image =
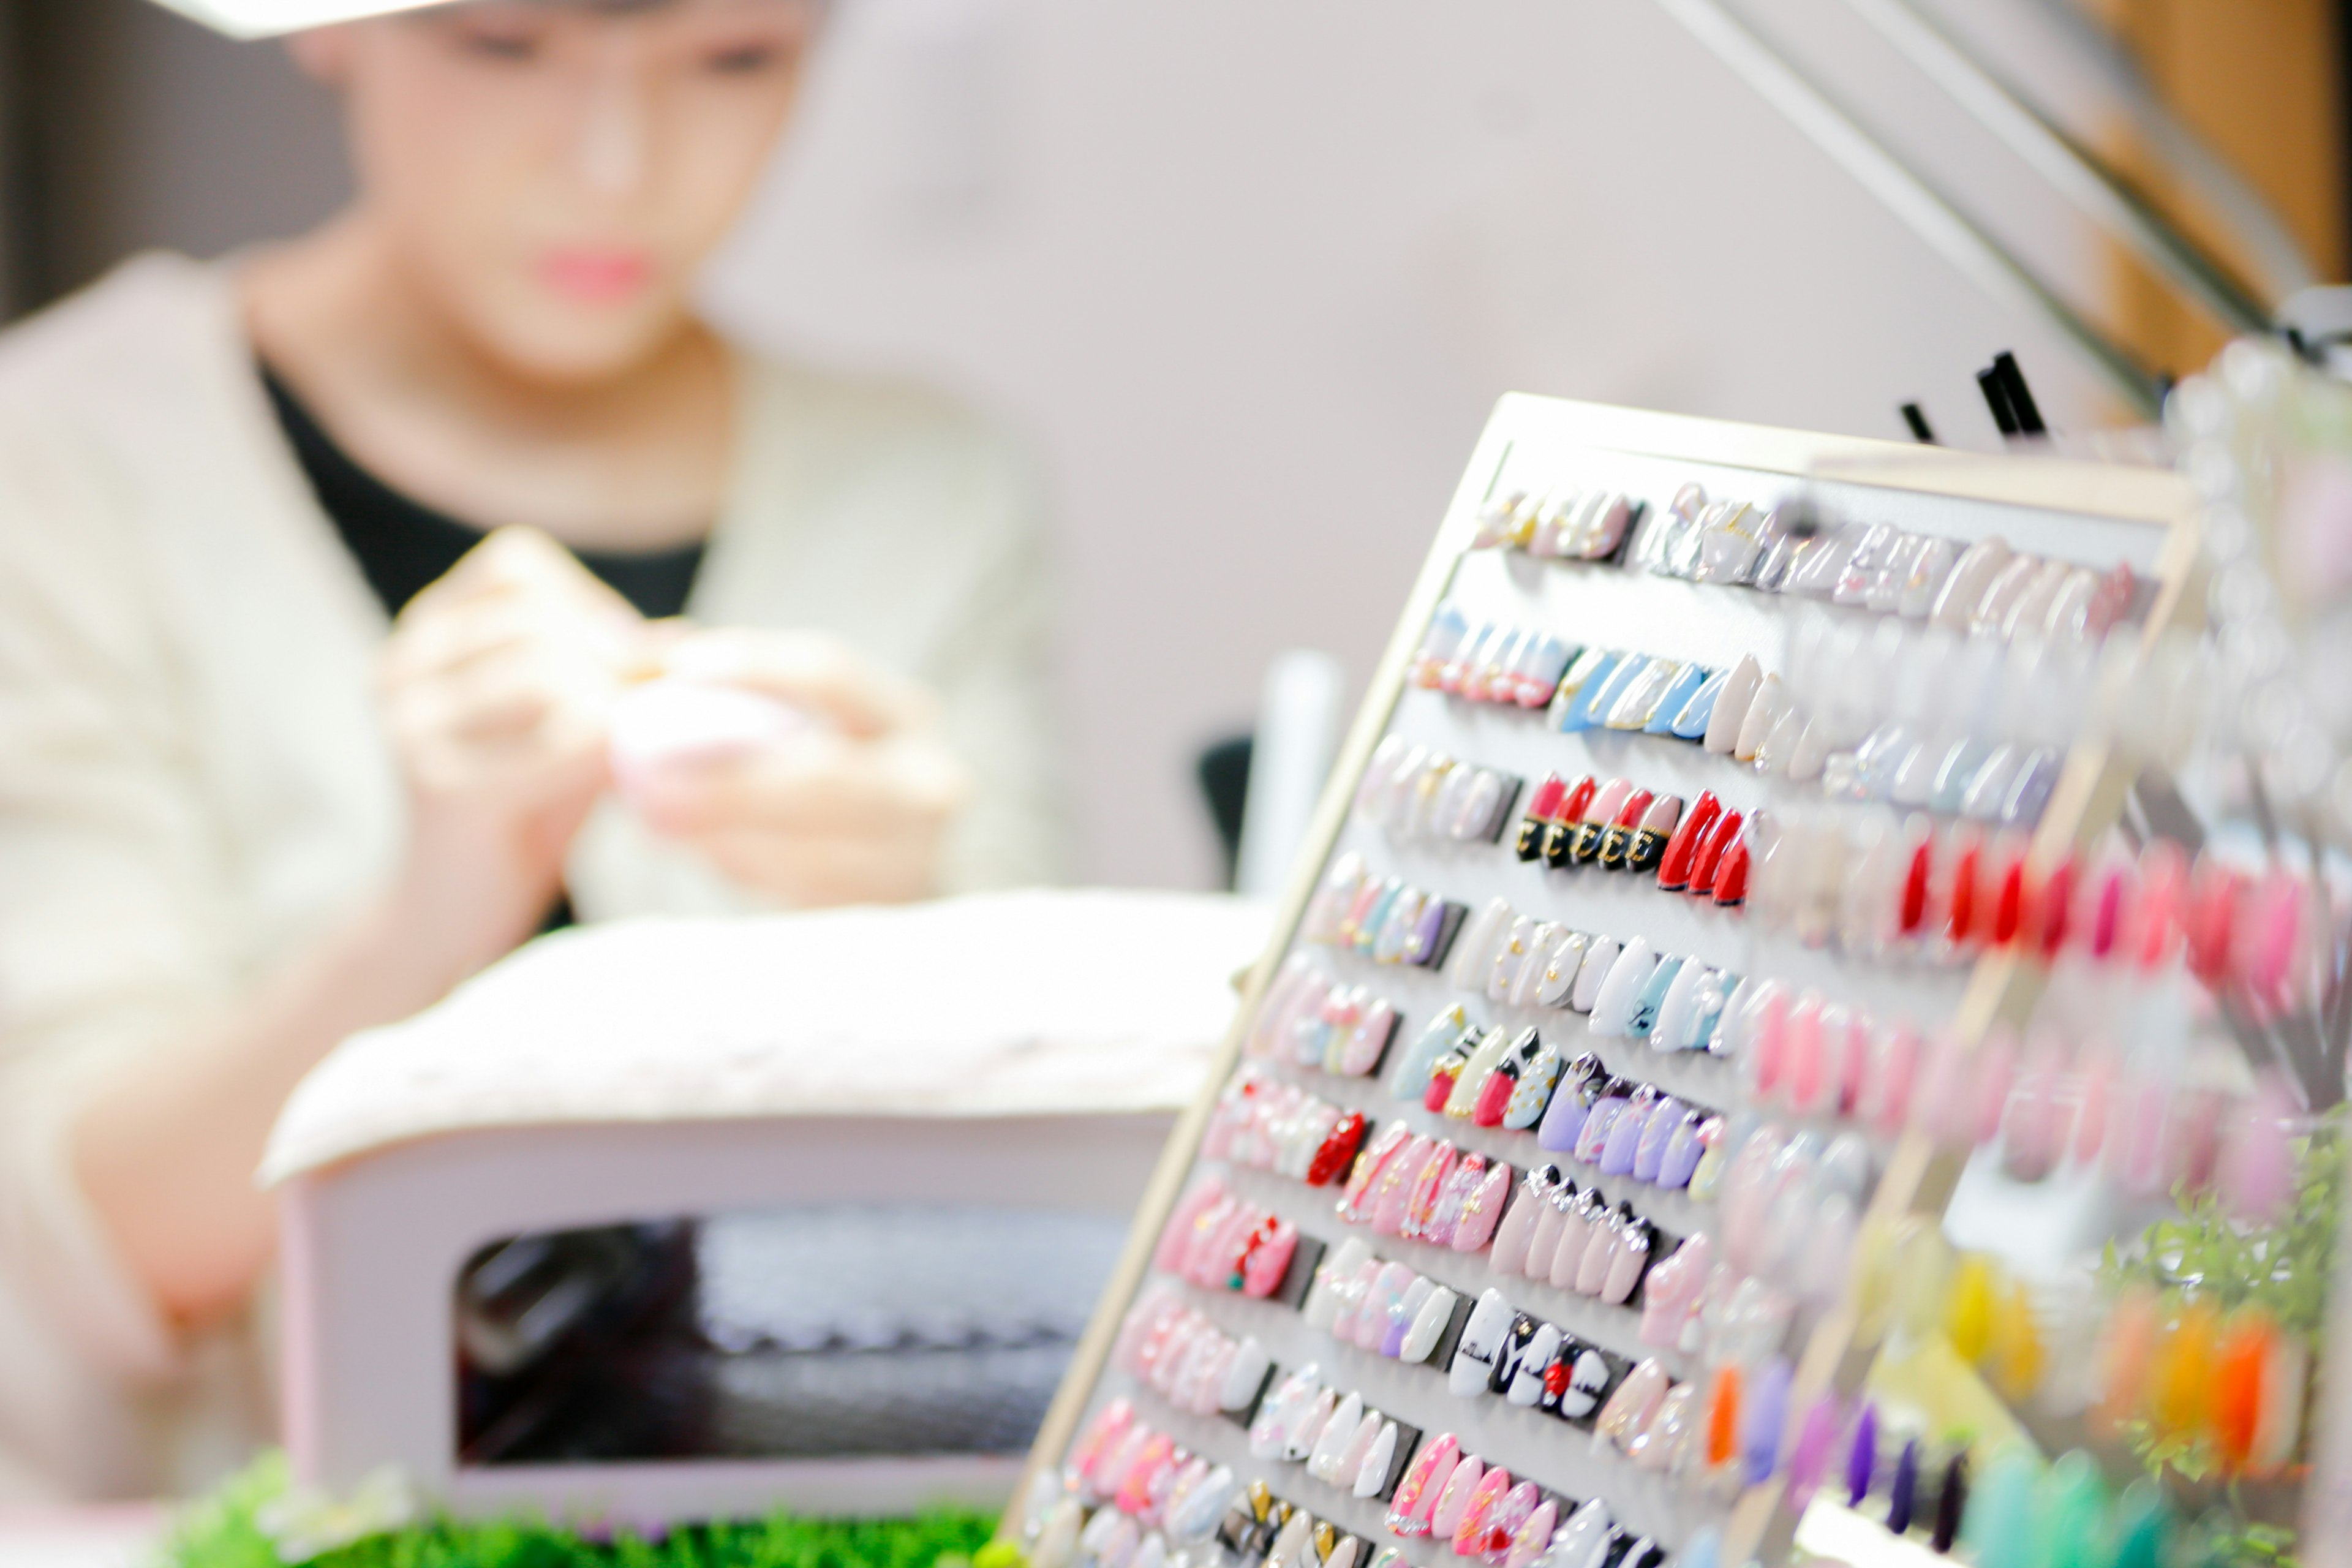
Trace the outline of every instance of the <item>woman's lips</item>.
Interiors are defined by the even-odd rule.
[[[635,294],[650,281],[654,270],[648,258],[634,252],[566,248],[547,253],[540,267],[541,278],[554,291],[587,304],[615,304]]]

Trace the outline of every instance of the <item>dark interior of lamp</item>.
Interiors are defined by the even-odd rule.
[[[526,1235],[486,1245],[462,1268],[456,1288],[460,1463],[469,1466],[692,1459],[761,1459],[944,1454],[1017,1454],[1028,1447],[1124,1238],[1125,1222],[1112,1217],[999,1207],[779,1208]]]

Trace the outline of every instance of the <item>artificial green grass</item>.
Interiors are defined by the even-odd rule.
[[[485,1523],[435,1520],[356,1541],[309,1560],[319,1568],[938,1568],[943,1559],[969,1560],[990,1539],[996,1521],[985,1513],[946,1510],[899,1520],[824,1520],[775,1516],[762,1521],[715,1523],[678,1529],[656,1540],[624,1533],[595,1541],[543,1522],[519,1521]],[[257,1510],[285,1489],[283,1458],[274,1456],[258,1462],[189,1514],[162,1555],[165,1568],[286,1568],[269,1536],[257,1521]]]

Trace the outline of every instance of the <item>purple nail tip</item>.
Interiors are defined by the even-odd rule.
[[[1891,1533],[1902,1535],[1910,1528],[1916,1509],[1920,1448],[1920,1440],[1915,1437],[1906,1442],[1900,1453],[1891,1485],[1887,1526]]]
[[[1760,1485],[1773,1477],[1779,1461],[1781,1435],[1786,1426],[1792,1370],[1785,1359],[1775,1358],[1759,1376],[1742,1424],[1742,1446],[1749,1485]]]
[[[1857,1418],[1845,1468],[1845,1479],[1849,1507],[1858,1509],[1867,1498],[1875,1466],[1877,1430],[1874,1405],[1864,1404]]]

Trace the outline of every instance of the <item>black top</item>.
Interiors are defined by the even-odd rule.
[[[339,447],[279,377],[265,364],[259,370],[276,415],[316,495],[387,612],[393,615],[448,570],[485,535],[483,531],[414,500],[382,481]],[[648,552],[574,551],[575,557],[649,619],[681,615],[705,551],[702,541]]]
[[[276,415],[319,500],[389,615],[396,616],[410,600],[446,573],[485,535],[483,531],[407,497],[366,470],[335,443],[290,389],[265,363],[259,370]],[[572,552],[583,564],[650,619],[681,615],[704,553],[702,541],[667,549],[649,552]],[[542,922],[542,930],[557,930],[573,923],[568,897],[560,897]]]

